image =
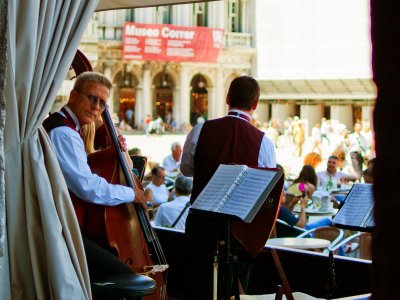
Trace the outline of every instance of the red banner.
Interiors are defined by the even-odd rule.
[[[185,61],[198,62],[215,62],[217,58],[223,43],[223,30],[204,27],[191,27],[175,26],[167,24],[157,25],[126,22],[123,29],[123,58],[126,60],[142,60],[165,61],[174,61],[181,62]]]

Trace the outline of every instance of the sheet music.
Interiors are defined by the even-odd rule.
[[[346,198],[344,206],[339,210],[338,214],[334,217],[333,222],[335,224],[340,224],[349,226],[364,227],[374,227],[373,211],[374,205],[372,189],[372,184],[359,184],[355,184]]]
[[[197,198],[195,202],[193,203],[192,208],[211,211],[217,211],[220,204],[222,200],[232,186],[232,184],[243,170],[248,167],[244,165],[220,165],[216,172],[215,172],[208,185],[203,190]]]
[[[245,172],[244,176],[243,176],[241,181],[228,201],[222,211],[227,214],[236,215],[243,219],[249,214],[255,203],[262,195],[265,191],[266,187],[270,185],[276,173],[277,172],[249,168]]]

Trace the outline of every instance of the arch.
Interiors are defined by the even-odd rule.
[[[198,74],[194,75],[190,83],[191,88],[190,95],[190,122],[192,126],[196,125],[198,123],[206,121],[208,118],[208,99],[209,97],[208,92],[209,82],[206,76],[200,73],[196,73]]]
[[[164,120],[165,124],[165,130],[172,130],[172,116],[174,104],[174,92],[176,85],[176,76],[169,69],[167,65],[158,65],[152,79],[153,87],[153,102],[152,100],[153,114],[155,117],[160,116]]]
[[[136,87],[138,84],[139,80],[136,74],[129,68],[125,65],[119,65],[113,73],[112,77],[112,81],[114,86],[113,93],[113,114],[115,113],[117,115],[120,122],[121,129],[129,130],[132,129],[135,123],[135,113],[137,98],[136,100],[137,94]]]

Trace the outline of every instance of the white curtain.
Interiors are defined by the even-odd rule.
[[[8,0],[7,64],[5,94],[6,108],[6,118],[4,134],[6,228],[5,252],[0,261],[0,269],[1,282],[0,299],[91,299],[90,286],[83,248],[78,226],[65,183],[49,140],[41,125],[50,109],[57,92],[68,70],[86,26],[99,0],[63,0]]]

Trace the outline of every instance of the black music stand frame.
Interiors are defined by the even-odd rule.
[[[226,224],[225,231],[225,260],[223,263],[223,281],[222,285],[223,293],[223,299],[230,299],[231,295],[232,288],[235,283],[238,285],[238,276],[235,276],[234,271],[234,264],[238,261],[236,256],[231,254],[230,223],[230,218],[224,215],[224,220]],[[235,300],[240,300],[238,286],[237,287],[235,293]]]

